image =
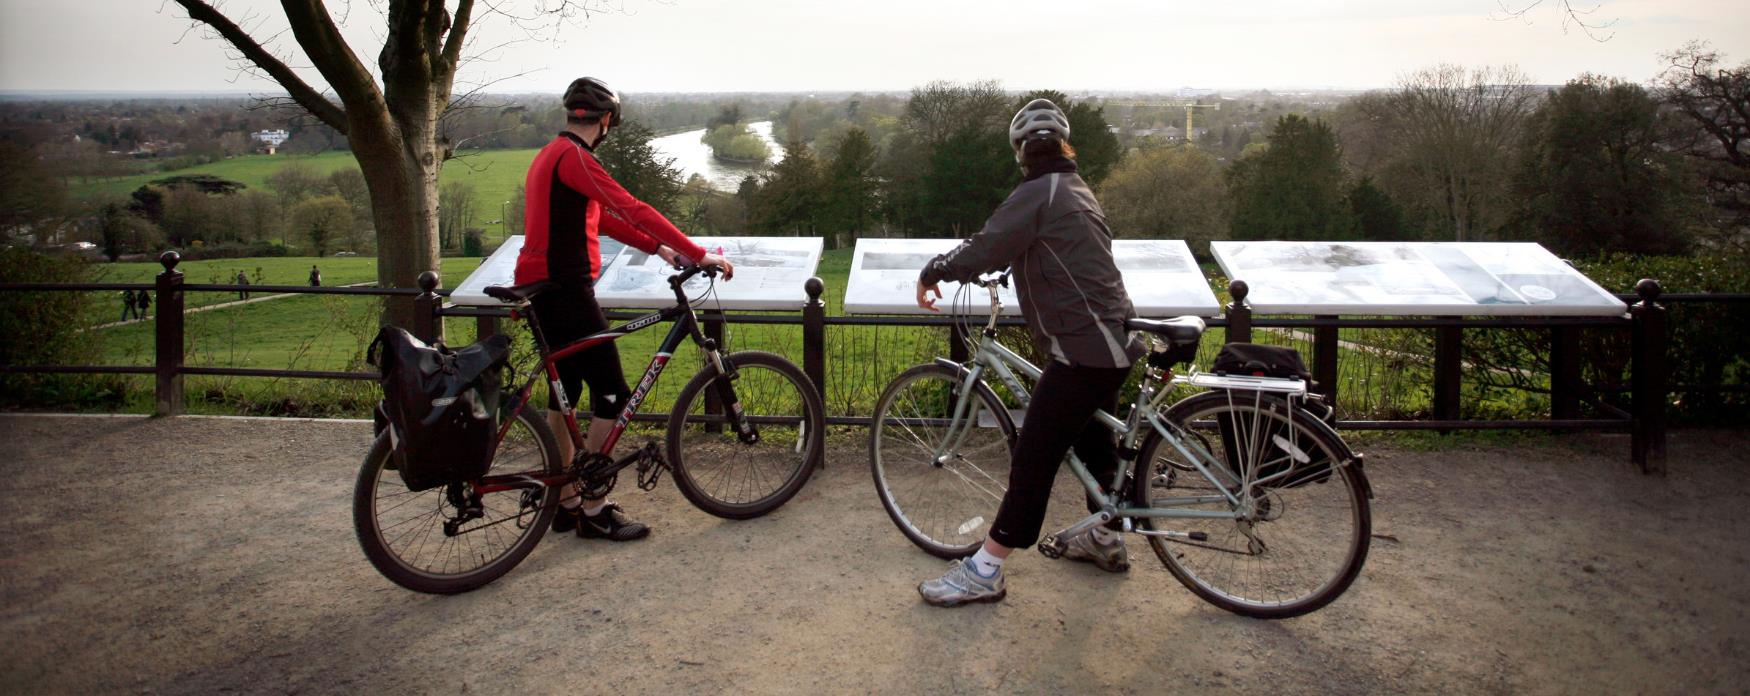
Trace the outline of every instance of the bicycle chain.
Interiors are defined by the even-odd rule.
[[[637,466],[638,486],[641,490],[650,491],[656,487],[663,470],[669,467],[660,449],[655,442],[649,442],[640,453],[640,460]]]

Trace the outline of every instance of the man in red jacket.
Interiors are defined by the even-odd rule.
[[[602,270],[597,234],[603,232],[633,248],[658,256],[673,265],[718,265],[727,280],[734,272],[729,261],[700,247],[651,206],[633,197],[604,170],[592,152],[620,120],[620,101],[616,93],[597,79],[585,77],[573,81],[564,96],[567,128],[537,154],[525,180],[525,240],[516,266],[515,283],[521,285],[549,279],[560,286],[536,296],[531,304],[549,345],[557,347],[609,327],[592,289]],[[568,398],[578,398],[584,383],[589,384],[592,416],[585,445],[594,448],[612,427],[629,395],[615,343],[609,342],[559,362],[560,379]],[[631,520],[617,505],[605,500],[580,500],[571,486],[562,495],[564,508],[552,523],[556,532],[575,531],[580,537],[627,541],[648,536],[648,526]],[[548,419],[558,437],[564,462],[574,457],[557,397],[550,399]]]

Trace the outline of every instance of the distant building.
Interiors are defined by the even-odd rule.
[[[255,140],[263,144],[267,154],[275,154],[277,150],[285,141],[289,139],[289,133],[285,130],[265,130],[252,133],[251,137]]]

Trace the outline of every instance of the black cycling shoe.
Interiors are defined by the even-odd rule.
[[[595,516],[581,514],[581,508],[576,527],[576,535],[581,538],[598,538],[613,541],[631,541],[649,536],[650,530],[648,526],[630,519],[617,504],[609,503]]]
[[[578,525],[578,521],[582,514],[582,506],[567,508],[561,505],[554,516],[551,525],[551,531],[559,533],[566,533],[574,531]]]

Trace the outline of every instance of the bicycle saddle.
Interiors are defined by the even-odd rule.
[[[557,283],[545,280],[518,286],[489,286],[484,289],[485,294],[503,302],[514,303],[526,301],[539,294],[556,287]]]
[[[1164,320],[1154,320],[1135,318],[1126,320],[1126,329],[1145,331],[1158,335],[1173,344],[1197,344],[1207,325],[1201,318],[1193,316],[1182,316]]]

